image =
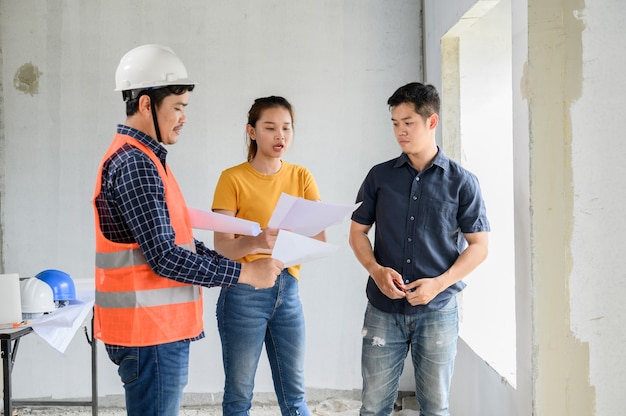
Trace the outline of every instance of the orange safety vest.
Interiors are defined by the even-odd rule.
[[[137,243],[116,243],[106,238],[101,231],[100,220],[95,202],[96,198],[101,193],[103,163],[124,144],[129,144],[144,152],[154,163],[164,184],[166,201],[171,223],[176,235],[175,244],[195,252],[195,245],[186,204],[179,187],[171,171],[167,173],[162,163],[150,149],[132,137],[121,134],[117,134],[99,166],[93,202],[95,217],[96,251],[95,280],[96,295],[94,309],[94,336],[107,344],[126,346],[144,346],[161,344],[196,337],[201,333],[203,326],[202,316],[203,312],[201,287],[178,282],[155,274],[146,261]]]

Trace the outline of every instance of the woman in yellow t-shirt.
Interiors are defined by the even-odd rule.
[[[222,406],[224,415],[246,415],[251,406],[256,371],[264,342],[271,369],[278,401],[283,415],[310,415],[306,402],[303,372],[304,366],[305,329],[303,311],[298,292],[299,265],[282,270],[273,288],[256,290],[252,286],[241,284],[221,291],[217,306],[218,329],[221,337],[225,380],[224,394]],[[214,232],[215,250],[226,257],[244,262],[248,262],[260,257],[270,257],[279,230],[266,227],[281,193],[312,200],[321,200],[314,177],[306,168],[286,162],[282,159],[293,138],[294,121],[292,105],[282,97],[272,96],[256,99],[249,112],[246,130],[248,141],[248,161],[223,171],[216,187],[212,209],[216,212],[258,222],[263,231],[256,237]],[[313,238],[325,241],[325,234],[322,232]]]

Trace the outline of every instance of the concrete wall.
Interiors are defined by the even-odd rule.
[[[622,324],[626,311],[623,300],[624,274],[621,259],[626,222],[623,215],[625,177],[623,159],[626,148],[623,138],[626,122],[622,114],[624,83],[622,72],[626,59],[623,54],[615,53],[626,45],[621,26],[625,15],[622,2],[616,0],[597,2],[528,0],[528,61],[525,96],[529,104],[531,173],[530,177],[532,224],[534,318],[533,323],[536,415],[609,415],[622,414],[626,401],[621,384],[626,369],[620,348],[626,340]]]
[[[398,155],[385,100],[399,86],[420,76],[420,51],[419,2],[374,0],[334,2],[286,1],[116,1],[98,2],[70,1],[0,1],[0,44],[2,103],[0,112],[2,269],[29,277],[46,268],[63,269],[76,278],[92,278],[94,252],[92,194],[97,166],[114,133],[115,125],[125,119],[120,93],[113,93],[115,68],[124,52],[141,43],[161,43],[171,46],[186,64],[190,76],[198,82],[187,111],[188,122],[177,145],[170,148],[170,162],[190,206],[209,210],[216,181],[221,170],[245,159],[244,128],[246,113],[255,97],[273,94],[285,95],[296,108],[296,137],[286,159],[309,167],[317,179],[324,202],[351,203],[370,165]],[[366,275],[347,246],[348,222],[328,230],[328,240],[343,247],[334,257],[304,265],[301,278],[301,292],[307,318],[308,339],[306,369],[307,387],[343,390],[360,389],[360,346]],[[62,357],[34,335],[22,340],[14,374],[16,397],[88,397],[88,345],[80,333]],[[193,344],[188,392],[221,392],[223,377],[214,310],[218,289],[205,290],[205,340]],[[116,369],[99,348],[99,387],[101,395],[123,394]],[[266,360],[258,370],[257,391],[273,391]],[[206,231],[197,236],[211,245],[213,235]]]
[[[572,294],[569,301],[572,337],[587,346],[590,358],[585,379],[590,385],[585,390],[594,402],[596,415],[620,414],[626,406],[626,399],[620,386],[626,367],[621,352],[626,340],[623,324],[626,314],[623,298],[626,285],[624,268],[621,262],[624,248],[623,236],[626,231],[626,222],[623,208],[626,171],[624,162],[626,121],[622,114],[626,84],[622,70],[626,64],[625,56],[614,52],[626,48],[626,40],[622,33],[622,24],[625,14],[622,2],[611,0],[592,5],[577,4],[577,8],[571,11],[581,35],[578,41],[583,53],[580,59],[581,73],[573,73],[580,78],[580,96],[571,96],[572,142],[573,215],[571,251],[572,267],[569,287]]]
[[[402,83],[421,78],[419,11],[418,1],[278,2],[187,2],[183,3],[114,1],[105,3],[1,0],[0,9],[1,110],[0,115],[2,258],[3,271],[31,275],[46,267],[62,268],[76,276],[90,277],[93,255],[91,196],[96,165],[123,113],[118,94],[113,94],[113,72],[121,54],[136,44],[154,41],[171,45],[180,55],[199,84],[189,107],[189,123],[169,159],[191,206],[208,207],[218,171],[243,159],[243,121],[252,98],[276,92],[292,99],[298,113],[296,142],[287,159],[309,166],[317,178],[325,201],[350,202],[369,165],[396,154],[384,101]],[[625,16],[620,1],[511,0],[512,79],[515,194],[517,384],[514,390],[461,340],[453,388],[453,410],[462,415],[616,415],[626,407],[620,381],[626,370],[620,353],[626,334],[622,329],[624,274],[620,261],[626,223],[623,216],[625,121],[621,114],[625,39],[620,24]],[[359,354],[364,277],[346,244],[338,256],[306,265],[301,278],[308,330],[307,383],[311,388],[359,389]],[[32,335],[21,345],[15,373],[17,396],[88,397],[88,344],[78,336],[62,357]],[[425,0],[425,80],[441,88],[440,39],[475,2]],[[222,375],[212,306],[217,290],[207,290],[206,340],[194,344],[189,392],[220,392]],[[100,351],[100,394],[121,394],[115,370]],[[330,230],[329,241],[346,243],[346,224]],[[258,391],[271,391],[267,368],[259,369]]]
[[[621,326],[626,310],[623,301],[624,274],[620,260],[626,223],[623,219],[624,182],[623,167],[625,121],[621,114],[624,81],[620,71],[626,60],[619,52],[626,42],[619,27],[625,13],[617,0],[602,2],[536,0],[530,1],[511,1],[512,29],[512,68],[516,266],[517,384],[514,390],[464,342],[460,341],[451,407],[455,414],[482,415],[621,415],[626,404],[621,379],[626,369],[620,354],[626,335]],[[453,17],[463,15],[464,4],[455,11],[448,3],[426,2],[426,79],[436,84],[441,72],[437,61],[440,54],[440,37]],[[489,114],[485,114],[485,129],[490,127]],[[495,327],[494,343],[499,333]]]

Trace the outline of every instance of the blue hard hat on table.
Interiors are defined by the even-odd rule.
[[[76,292],[74,283],[70,275],[62,271],[53,269],[49,269],[38,273],[35,277],[47,283],[52,289],[55,302],[60,301],[68,301],[76,299]]]

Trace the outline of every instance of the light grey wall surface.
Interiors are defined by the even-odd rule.
[[[578,416],[622,414],[626,403],[621,381],[626,370],[620,347],[626,341],[622,323],[626,310],[623,300],[624,277],[621,255],[626,224],[623,219],[624,153],[622,102],[624,55],[615,52],[624,46],[625,38],[620,34],[624,13],[619,0],[600,2],[546,0],[511,1],[513,29],[513,125],[515,172],[516,307],[517,315],[517,387],[513,389],[503,384],[462,341],[459,346],[451,407],[458,414],[481,415],[557,415]],[[485,128],[489,128],[489,115],[485,113]]]
[[[119,95],[113,93],[113,73],[120,56],[134,45],[150,42],[169,44],[182,57],[199,86],[190,99],[189,120],[179,144],[171,149],[171,163],[191,207],[208,208],[219,171],[244,159],[243,124],[252,98],[272,93],[286,95],[297,108],[297,140],[285,159],[308,166],[317,178],[325,202],[350,202],[369,166],[397,154],[384,102],[397,86],[421,77],[419,11],[418,1],[278,2],[139,2],[19,1],[0,0],[1,102],[0,113],[2,264],[4,271],[30,276],[47,267],[61,268],[80,278],[91,279],[93,254],[93,220],[90,202],[97,164],[124,113]],[[464,344],[460,344],[452,399],[463,414],[614,415],[626,406],[619,387],[624,368],[619,346],[624,344],[621,256],[623,230],[621,161],[624,125],[618,94],[624,58],[620,54],[620,0],[588,4],[535,0],[512,1],[514,126],[516,173],[516,210],[529,214],[516,217],[518,387],[514,392]],[[312,388],[359,389],[360,333],[365,277],[347,246],[347,223],[329,230],[329,241],[344,245],[338,256],[304,265],[301,294],[307,314],[307,385]],[[88,345],[79,334],[61,356],[34,335],[24,339],[16,365],[16,396],[88,397]],[[206,339],[193,345],[189,392],[220,392],[223,378],[213,308],[217,289],[206,290]],[[474,2],[426,2],[426,80],[440,87],[440,38]],[[115,368],[99,350],[100,394],[121,394]],[[268,368],[259,368],[258,391],[271,391]],[[210,241],[211,233],[199,233],[201,240]]]
[[[623,116],[625,82],[623,74],[626,58],[620,51],[626,47],[626,39],[623,35],[624,7],[620,0],[608,0],[602,2],[564,1],[559,14],[542,2],[529,2],[529,39],[536,39],[535,50],[529,49],[529,63],[545,75],[532,79],[530,93],[541,90],[543,100],[532,101],[534,135],[531,154],[540,164],[533,178],[541,210],[536,210],[537,228],[554,234],[552,240],[543,241],[537,261],[536,300],[541,321],[537,320],[536,337],[542,346],[538,354],[538,414],[615,415],[624,413],[626,398],[622,385],[626,368],[621,347],[626,343],[624,290],[626,285],[623,263],[625,222],[624,204],[626,184],[625,141],[626,120]],[[565,249],[549,253],[550,243],[559,238],[565,240]],[[543,228],[555,219],[560,220],[560,227]],[[552,321],[564,315],[565,324],[557,325]],[[555,302],[554,294],[564,295],[565,299]],[[564,200],[561,206],[554,201],[560,198]]]
[[[170,148],[169,162],[191,207],[210,209],[214,185],[222,169],[245,160],[244,129],[246,113],[255,97],[273,94],[284,95],[296,108],[296,137],[285,159],[308,167],[315,175],[325,202],[352,203],[361,180],[373,164],[398,155],[385,102],[398,85],[420,79],[420,50],[419,1],[350,0],[341,2],[279,1],[115,1],[97,2],[74,1],[0,0],[1,116],[0,120],[2,269],[29,277],[46,268],[62,269],[77,279],[92,279],[94,252],[92,193],[98,164],[114,134],[116,123],[124,121],[124,109],[120,94],[114,92],[114,72],[121,56],[132,47],[146,43],[161,43],[172,47],[185,63],[190,76],[198,82],[187,111],[188,121],[177,144]],[[307,319],[306,383],[311,388],[360,389],[360,344],[366,275],[347,245],[348,221],[328,230],[328,240],[343,247],[334,257],[303,265],[301,293]],[[14,375],[16,397],[85,397],[90,394],[87,344],[80,333],[62,356],[34,335],[23,339]],[[223,377],[214,310],[218,289],[205,290],[205,339],[193,344],[188,392],[221,392]],[[123,393],[115,368],[99,348],[99,387],[101,395]],[[257,391],[272,391],[268,366],[262,363],[257,374]],[[198,238],[212,245],[212,233],[199,231]]]
[[[621,387],[626,368],[621,349],[626,343],[626,332],[623,328],[626,315],[624,300],[626,283],[623,260],[625,246],[623,236],[626,232],[626,219],[624,209],[626,183],[625,142],[626,120],[623,115],[626,80],[623,74],[626,58],[616,51],[626,49],[626,40],[622,30],[625,13],[620,0],[611,0],[588,5],[572,13],[582,26],[580,41],[583,52],[580,62],[582,69],[579,96],[572,96],[572,160],[574,189],[572,254],[573,262],[570,289],[571,324],[573,337],[589,348],[588,383],[593,389],[595,415],[621,414],[626,406],[626,397]]]

